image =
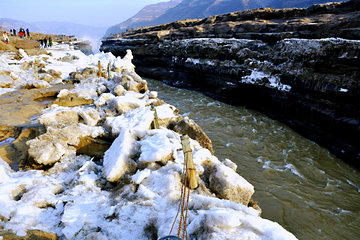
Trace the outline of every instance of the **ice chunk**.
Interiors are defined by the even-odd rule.
[[[153,135],[145,137],[141,142],[141,154],[139,160],[139,161],[147,163],[154,162],[161,162],[164,166],[167,162],[167,161],[173,158],[174,150],[175,150],[167,136],[166,137],[167,130],[163,129],[156,129],[148,131],[155,132]]]
[[[135,98],[130,98],[122,96],[118,97],[116,97],[110,100],[108,105],[112,108],[115,109],[121,114],[133,109],[141,107],[144,107],[146,102],[143,100],[142,100]]]
[[[151,174],[151,170],[149,169],[145,169],[141,171],[138,170],[137,173],[132,176],[132,178],[131,178],[134,183],[139,184],[146,178]]]
[[[78,123],[79,121],[79,117],[77,111],[74,109],[69,108],[65,107],[59,107],[56,105],[52,105],[51,108],[46,110],[43,115],[38,118],[38,122],[46,126],[57,125],[68,125],[74,123]]]
[[[117,117],[107,117],[105,123],[105,127],[106,127],[111,130],[113,136],[117,136],[124,129],[135,129],[138,131],[146,131],[150,129],[150,126],[154,118],[154,113],[147,107],[140,107],[142,108],[137,108],[133,110],[129,111],[122,115]]]
[[[115,140],[112,144],[110,148],[105,152],[104,159],[104,163],[103,174],[106,179],[111,182],[117,181],[119,179],[125,174],[129,172],[133,174],[136,170],[136,164],[130,157],[132,153],[133,149],[133,145],[135,141],[135,137],[133,133],[129,130],[125,129]]]

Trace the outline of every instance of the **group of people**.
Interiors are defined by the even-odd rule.
[[[28,37],[30,37],[30,32],[28,28],[27,28],[25,33],[25,30],[22,28],[20,28],[19,32],[19,36],[22,40],[23,39],[27,36]],[[17,36],[17,32],[16,29],[10,29],[10,34],[13,36]]]
[[[48,40],[46,37],[43,39],[37,40],[40,41],[40,46],[44,48],[48,47],[52,47],[53,45],[52,39],[50,36]]]
[[[15,29],[10,29],[10,34],[8,34],[5,30],[3,34],[4,40],[4,41],[7,45],[9,42],[9,36],[17,36],[17,33]],[[27,28],[25,33],[25,30],[22,28],[20,28],[19,32],[19,36],[22,40],[23,39],[27,36],[28,37],[30,37],[30,32],[28,28]]]

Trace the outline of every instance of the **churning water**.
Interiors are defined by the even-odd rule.
[[[159,98],[177,107],[182,115],[193,119],[206,133],[212,141],[215,154],[219,159],[229,158],[238,165],[237,172],[255,186],[255,193],[253,198],[263,210],[262,217],[275,221],[291,232],[299,239],[347,239],[351,240],[360,239],[360,171],[346,164],[323,148],[295,132],[285,125],[253,110],[229,105],[210,98],[199,92],[171,87],[159,81],[147,79],[150,90],[159,91]]]

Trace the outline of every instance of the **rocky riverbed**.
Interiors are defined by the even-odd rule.
[[[137,70],[142,76],[161,80],[175,86],[200,90],[213,97],[232,104],[247,106],[264,113],[287,124],[305,136],[326,147],[333,153],[354,166],[359,167],[360,151],[359,139],[360,135],[360,87],[359,83],[360,35],[360,1],[354,0],[348,2],[323,4],[301,9],[259,9],[208,17],[204,19],[186,20],[132,31],[112,36],[102,42],[101,51],[111,52],[115,55],[123,55],[128,48],[132,50]]]

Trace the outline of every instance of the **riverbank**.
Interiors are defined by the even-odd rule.
[[[320,144],[345,161],[359,168],[360,158],[359,132],[360,126],[359,86],[358,80],[360,52],[359,31],[360,24],[357,17],[359,13],[359,1],[316,5],[303,9],[260,9],[209,17],[204,19],[183,21],[130,31],[117,36],[113,35],[103,42],[101,50],[115,55],[124,53],[125,49],[131,49],[135,57],[134,63],[138,66],[137,70],[142,76],[162,80],[173,86],[199,90],[216,99],[235,105],[246,106],[261,112],[288,125],[306,137]]]
[[[39,230],[53,234],[47,235],[48,239],[85,239],[90,237],[100,239],[123,239],[127,238],[152,239],[168,235],[177,212],[181,193],[184,159],[180,139],[181,134],[194,135],[190,141],[199,187],[191,191],[187,232],[190,237],[212,239],[246,237],[273,239],[296,239],[277,223],[259,217],[261,211],[251,198],[255,188],[236,172],[236,165],[230,159],[220,160],[211,153],[211,142],[192,119],[181,116],[176,108],[158,99],[156,92],[148,90],[147,83],[135,72],[130,50],[124,58],[117,58],[110,54],[85,55],[81,52],[72,49],[66,44],[58,44],[44,54],[29,56],[25,51],[7,52],[0,55],[2,93],[0,97],[4,112],[10,112],[1,116],[1,122],[0,195],[0,236],[6,236],[10,231],[19,236],[32,235],[28,230]],[[161,129],[153,129],[154,114],[149,105],[154,104],[161,125]],[[111,80],[105,67],[110,63]],[[26,102],[26,111],[17,109]],[[97,69],[99,61],[101,65],[101,78]],[[33,67],[34,61],[38,70],[36,75]]]

